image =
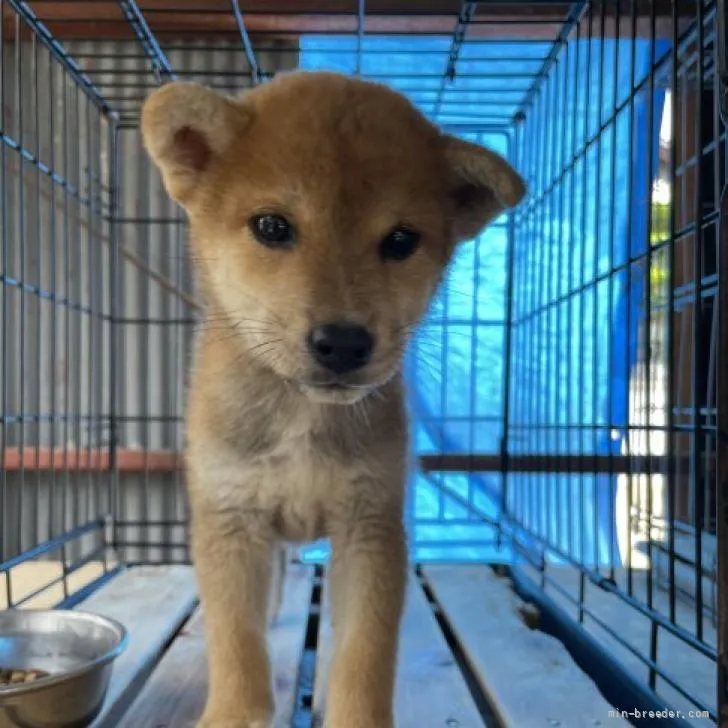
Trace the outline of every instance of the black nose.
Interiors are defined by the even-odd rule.
[[[362,367],[369,361],[374,345],[373,338],[367,329],[360,325],[345,324],[328,324],[316,327],[309,333],[308,342],[309,348],[314,359],[325,368],[337,374],[342,374],[356,370]]]

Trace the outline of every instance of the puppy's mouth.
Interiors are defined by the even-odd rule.
[[[359,401],[365,397],[375,388],[374,385],[353,384],[339,381],[303,381],[299,383],[301,391],[313,401],[322,403],[341,404],[353,404]]]
[[[309,384],[314,388],[332,392],[339,391],[362,389],[367,387],[346,384],[342,382],[329,382],[327,383],[313,383]]]

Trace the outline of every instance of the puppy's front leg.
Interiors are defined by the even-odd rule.
[[[206,709],[198,728],[268,728],[273,712],[269,662],[265,643],[273,547],[266,530],[257,523],[258,516],[239,513],[223,514],[201,508],[193,509],[192,545],[205,622],[209,667],[209,691]]]
[[[335,646],[327,698],[325,728],[393,728],[392,714],[399,627],[406,584],[406,543],[401,519],[390,513],[365,517],[333,535],[334,562],[330,578]]]

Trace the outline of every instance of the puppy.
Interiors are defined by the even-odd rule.
[[[407,562],[403,515],[407,430],[400,365],[409,337],[425,312],[457,244],[478,234],[491,219],[521,201],[526,187],[514,170],[493,152],[443,133],[400,95],[384,87],[333,73],[287,73],[234,99],[197,85],[175,82],[156,91],[143,106],[142,129],[146,147],[170,194],[188,213],[197,278],[207,311],[193,360],[187,424],[187,463],[192,522],[192,546],[206,618],[210,673],[209,697],[200,728],[268,728],[274,711],[265,633],[278,590],[273,577],[281,543],[330,538],[333,550],[330,578],[335,646],[326,704],[326,728],[391,728],[398,628],[404,600]]]

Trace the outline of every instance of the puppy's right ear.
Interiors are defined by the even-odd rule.
[[[141,127],[144,144],[151,158],[161,171],[165,186],[170,196],[181,204],[187,206],[204,173],[216,157],[224,154],[237,134],[241,132],[249,119],[249,112],[242,104],[195,83],[175,82],[162,87],[151,94],[142,108]]]

